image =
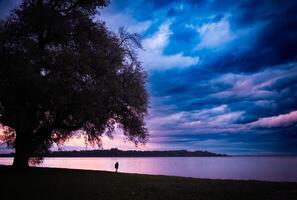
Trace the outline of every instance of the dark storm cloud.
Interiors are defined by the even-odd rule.
[[[158,13],[167,11],[167,17],[174,19],[171,28],[172,32],[171,41],[166,49],[166,53],[177,53],[181,48],[186,55],[193,55],[196,51],[196,54],[204,56],[204,63],[202,67],[212,68],[217,71],[228,72],[228,71],[245,72],[253,72],[268,67],[294,61],[296,60],[297,42],[297,38],[296,34],[297,28],[297,15],[295,14],[297,6],[297,1],[291,1],[282,2],[278,1],[252,1],[196,1],[169,1],[171,2],[163,1],[159,2],[149,1],[149,3],[141,4],[142,6],[149,5],[148,8],[155,9],[152,13]],[[214,53],[211,49],[202,49],[197,52],[194,47],[201,41],[201,37],[197,32],[197,27],[205,24],[218,23],[225,17],[230,26],[230,31],[234,37],[230,42],[222,47],[226,50]],[[144,12],[136,12],[136,15],[140,15]],[[242,32],[247,32],[243,37]]]
[[[297,28],[297,17],[296,13],[297,3],[296,1],[288,1],[284,2],[278,1],[261,1],[260,5],[258,1],[247,1],[243,3],[241,2],[237,7],[237,12],[231,17],[230,22],[234,29],[244,29],[254,27],[256,34],[253,39],[252,44],[247,50],[235,55],[234,53],[237,49],[246,44],[244,43],[238,44],[238,46],[223,54],[219,58],[219,59],[211,63],[217,70],[226,71],[245,71],[247,72],[256,71],[263,68],[290,62],[296,61],[297,43],[297,34],[296,36]]]
[[[197,76],[196,80],[193,80],[191,75],[181,73],[167,71],[166,73],[160,73],[152,76],[151,81],[155,83],[152,87],[153,95],[160,96],[169,96],[164,100],[166,103],[178,105],[176,109],[187,110],[193,110],[205,107],[217,106],[222,104],[226,104],[235,109],[233,110],[245,109],[248,115],[250,110],[254,113],[253,116],[258,117],[263,117],[266,115],[274,115],[278,113],[285,113],[291,110],[297,109],[297,105],[292,102],[297,100],[297,83],[296,79],[297,75],[297,67],[295,63],[294,65],[277,66],[273,69],[251,74],[238,74],[234,73],[224,74],[218,74],[202,71],[200,72],[202,76]],[[158,88],[159,84],[164,86],[162,88]]]

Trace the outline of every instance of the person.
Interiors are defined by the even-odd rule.
[[[120,163],[116,162],[115,165],[116,172],[118,172],[119,164]]]

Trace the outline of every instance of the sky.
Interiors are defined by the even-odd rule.
[[[150,97],[150,104],[149,115],[146,121],[150,132],[150,139],[146,146],[137,148],[143,150],[163,150],[174,149],[203,150],[234,155],[297,155],[297,13],[297,1],[257,0],[143,0],[124,1],[120,0],[111,0],[111,4],[106,8],[100,11],[99,19],[105,21],[109,30],[116,32],[120,27],[124,27],[130,32],[141,34],[144,51],[139,51],[139,58],[148,74],[147,86]],[[103,137],[103,148],[116,147],[122,149],[135,149],[134,145],[128,142],[123,142],[123,138],[118,133],[112,141]],[[15,1],[0,0],[0,12],[2,17],[8,13],[9,9],[16,5]],[[83,146],[81,137],[68,142],[66,149],[71,149]]]

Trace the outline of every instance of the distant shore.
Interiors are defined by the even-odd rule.
[[[235,199],[267,199],[274,200],[287,199],[285,200],[295,199],[297,195],[297,183],[279,182],[247,181],[221,180],[200,179],[164,176],[142,175],[85,170],[62,169],[44,168],[30,168],[26,170],[16,170],[10,167],[4,166],[0,166],[0,176],[1,200],[6,200],[27,199],[32,200],[37,199],[50,200],[64,200],[69,199],[73,200],[118,199],[122,200],[147,199],[164,199],[168,200],[181,199],[217,200],[224,199],[228,200]]]
[[[206,151],[192,151],[182,150],[160,151],[141,151],[131,150],[125,151],[114,148],[115,149],[105,150],[93,150],[71,151],[54,151],[47,153],[49,154],[39,155],[42,157],[218,157],[227,156],[229,155],[223,154],[219,154]],[[0,157],[12,157],[14,156],[13,152],[12,154],[0,154]]]

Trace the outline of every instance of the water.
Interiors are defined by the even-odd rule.
[[[251,180],[284,181],[297,182],[297,157],[144,157],[146,158],[125,157],[118,158],[46,158],[41,167],[69,168],[78,169],[86,169],[95,170],[114,171],[114,166],[115,162],[119,162],[119,172],[146,174],[178,176],[217,179]],[[0,164],[10,165],[12,162],[12,158],[0,158]]]

